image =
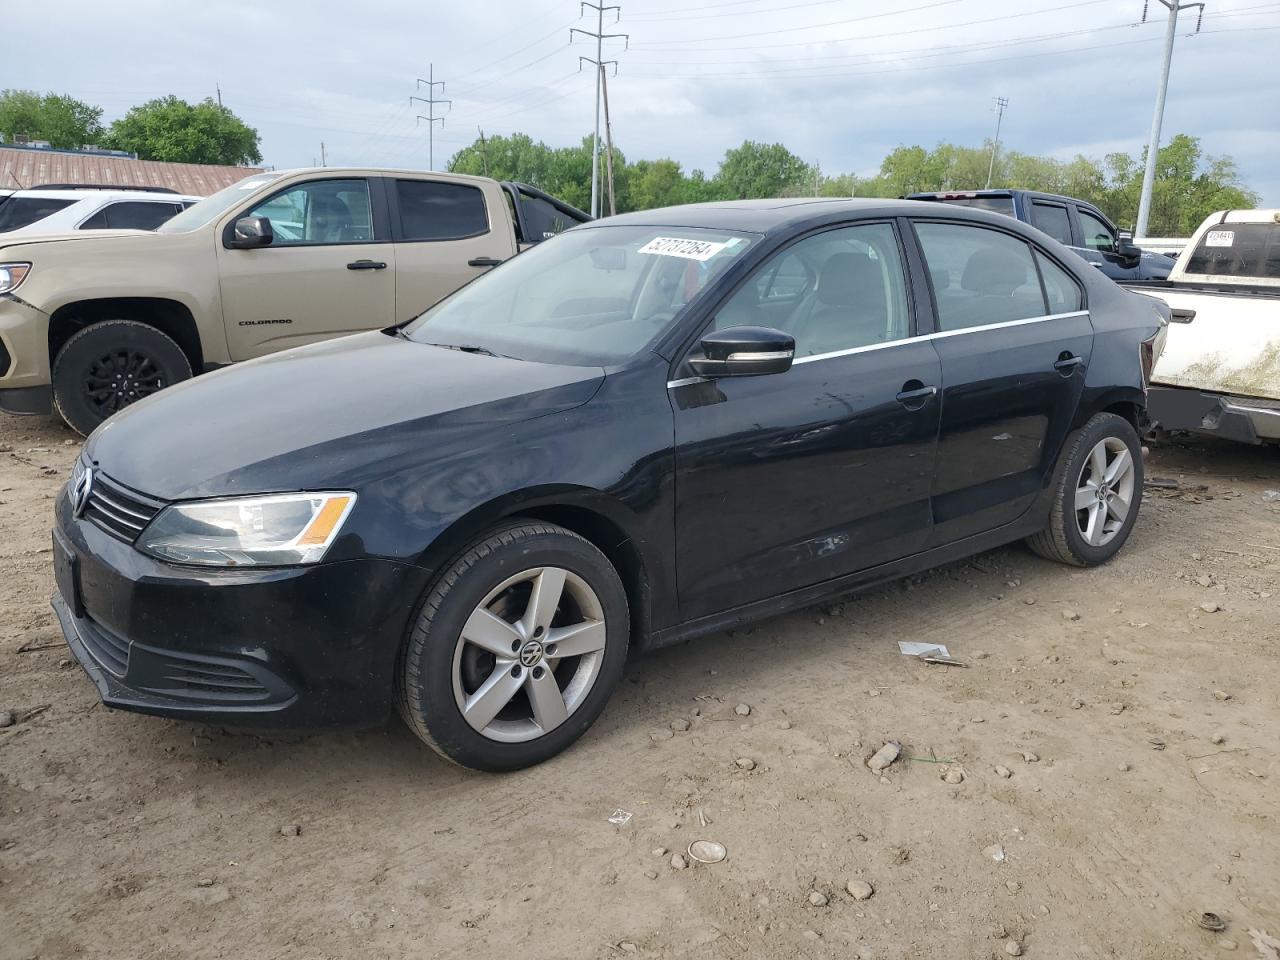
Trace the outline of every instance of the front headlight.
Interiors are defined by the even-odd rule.
[[[24,281],[31,269],[31,262],[12,262],[10,263],[0,263],[0,294],[12,292]]]
[[[180,503],[164,508],[142,533],[135,545],[145,553],[172,562],[225,567],[263,565],[278,566],[316,563],[321,560],[339,532],[357,497],[351,491],[270,495]]]

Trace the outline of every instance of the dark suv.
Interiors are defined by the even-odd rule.
[[[1020,190],[980,190],[963,192],[913,193],[908,199],[949,203],[1000,213],[1036,227],[1074,251],[1111,279],[1128,283],[1166,279],[1175,262],[1171,257],[1134,246],[1131,234],[1119,230],[1101,211],[1087,202],[1063,196]]]
[[[265,725],[378,722],[395,706],[418,736],[454,762],[497,771],[550,758],[584,732],[604,707],[632,648],[649,649],[793,609],[1019,539],[1049,558],[1082,566],[1107,562],[1128,538],[1141,504],[1143,469],[1137,430],[1169,308],[1110,283],[1043,234],[1008,218],[951,206],[895,201],[790,201],[697,205],[632,214],[574,228],[512,259],[404,325],[273,355],[189,381],[131,406],[96,429],[56,505],[54,605],[71,648],[111,706],[174,717]]]

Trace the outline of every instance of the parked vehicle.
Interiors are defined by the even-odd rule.
[[[94,432],[56,505],[54,604],[70,646],[108,705],[167,716],[294,726],[381,721],[394,703],[414,732],[448,759],[480,769],[509,770],[542,761],[570,745],[602,711],[632,647],[653,648],[806,605],[1022,538],[1048,558],[1086,567],[1110,560],[1129,536],[1140,506],[1144,473],[1138,435],[1149,371],[1161,348],[1166,308],[1108,282],[1046,236],[1010,219],[961,208],[896,201],[795,200],[698,205],[624,215],[568,231],[454,294],[407,325],[275,355],[194,380],[126,409]]]
[[[164,188],[126,188],[103,186],[53,184],[11,192],[0,204],[0,243],[9,243],[35,235],[49,235],[85,230],[127,229],[154,230],[181,211],[201,200],[199,196],[185,196]]]
[[[1022,190],[987,190],[912,194],[909,198],[967,206],[1003,214],[1035,226],[1078,254],[1113,280],[1131,282],[1152,281],[1167,277],[1175,261],[1166,254],[1135,246],[1131,233],[1120,231],[1100,210],[1087,202],[1068,197]]]
[[[1142,286],[1139,290],[1168,304],[1173,322],[1168,338],[1168,348],[1155,371],[1150,396],[1150,413],[1158,428],[1194,431],[1249,443],[1280,443],[1280,209],[1220,211],[1209,216],[1195,233],[1166,283]]]
[[[188,208],[153,233],[105,231],[0,240],[0,410],[12,413],[59,413],[74,429],[86,434],[105,417],[144,396],[212,368],[339,335],[385,327],[410,318],[522,248],[590,217],[528,186],[450,174],[331,167],[253,175]],[[0,214],[18,202],[10,197]]]

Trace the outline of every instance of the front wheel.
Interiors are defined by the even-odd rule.
[[[1042,532],[1028,539],[1029,546],[1042,557],[1077,566],[1095,566],[1110,560],[1129,537],[1138,514],[1143,492],[1144,468],[1139,438],[1133,426],[1122,417],[1108,413],[1098,413],[1069,442],[1056,470],[1054,499],[1048,525]]]
[[[616,571],[597,548],[568,529],[528,520],[499,528],[472,545],[441,575],[430,591],[402,652],[397,686],[399,711],[412,730],[442,756],[461,765],[487,771],[515,770],[541,762],[569,747],[599,715],[620,678],[626,659],[629,635],[628,598]]]

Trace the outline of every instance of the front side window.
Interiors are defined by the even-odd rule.
[[[1115,253],[1115,238],[1109,226],[1096,216],[1081,208],[1079,212],[1084,244],[1088,248],[1105,253]]]
[[[271,246],[306,245],[329,245],[367,242],[373,239],[369,187],[366,179],[336,179],[307,182],[288,188],[260,203],[242,215],[252,217],[267,217],[271,222],[274,238]]]
[[[1069,217],[1065,206],[1034,201],[1032,205],[1032,218],[1035,226],[1064,245],[1071,245],[1072,241]]]
[[[1268,279],[1280,278],[1280,223],[1226,223],[1214,227],[1206,232],[1187,260],[1185,270],[1187,274]]]
[[[588,226],[573,229],[537,245],[457,291],[404,328],[404,335],[417,342],[462,348],[473,347],[507,356],[544,362],[599,366],[628,359],[669,329],[684,307],[704,291],[757,240],[755,235],[714,229],[638,226]]]
[[[1046,315],[1046,306],[1030,247],[1025,241],[995,230],[959,223],[916,223],[916,230],[934,287],[940,331],[949,331]]]
[[[401,229],[400,239],[406,241],[436,241],[462,239],[486,233],[489,229],[488,218],[483,194],[479,188],[467,185],[440,181],[412,180],[396,180],[395,185]]]
[[[281,173],[266,173],[247,177],[197,202],[190,203],[183,211],[162,225],[158,232],[167,234],[189,232],[210,223],[226,211],[243,201],[248,194],[261,188],[282,177]]]
[[[744,325],[772,327],[794,336],[796,358],[827,354],[909,337],[910,327],[904,273],[895,230],[889,223],[877,223],[839,228],[805,238],[769,259],[716,314],[715,329]]]
[[[0,233],[6,232],[22,228],[37,222],[70,205],[75,200],[43,197],[15,197],[10,198],[0,209]]]

